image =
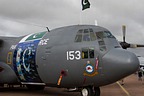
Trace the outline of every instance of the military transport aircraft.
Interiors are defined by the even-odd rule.
[[[48,86],[62,88],[76,88],[81,89],[82,96],[100,96],[100,87],[109,84],[116,82],[116,81],[125,77],[135,72],[139,67],[139,63],[138,59],[135,54],[123,49],[119,43],[116,39],[111,33],[110,31],[105,28],[99,26],[91,25],[74,25],[72,26],[68,26],[55,29],[48,32],[41,32],[28,35],[20,37],[0,37],[0,84],[22,84],[26,85],[30,89],[44,89],[45,86]]]

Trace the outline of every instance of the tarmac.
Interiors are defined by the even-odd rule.
[[[124,85],[121,85],[121,81],[119,81],[115,83],[105,86],[101,87],[101,96],[144,96],[144,81],[139,81],[137,75],[135,74],[133,74],[125,78],[124,79]],[[10,88],[12,89],[6,88],[0,88],[0,96],[81,96],[81,93],[79,92],[67,92],[67,90],[63,88],[53,88],[47,87],[42,91],[30,91],[25,88],[22,88],[17,87],[13,88]]]

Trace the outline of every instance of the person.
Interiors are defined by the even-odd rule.
[[[125,78],[121,79],[121,85],[124,85],[124,79]]]
[[[142,73],[141,67],[138,71],[138,80],[141,81],[142,81],[143,71]]]
[[[119,82],[121,85],[124,85],[124,78],[122,79],[120,79]]]

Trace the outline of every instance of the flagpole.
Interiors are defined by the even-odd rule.
[[[80,10],[79,17],[79,25],[82,25],[82,10]],[[80,5],[82,5],[82,1],[80,0]],[[81,8],[82,8],[82,7],[81,6]]]
[[[79,25],[83,24],[82,23],[82,12],[80,10],[79,19]]]

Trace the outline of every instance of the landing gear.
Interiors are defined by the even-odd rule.
[[[93,96],[93,92],[92,88],[88,87],[84,88],[83,88],[81,92],[82,96]]]
[[[81,91],[82,96],[100,96],[100,88],[98,87],[92,87],[88,86],[90,87],[84,87]]]
[[[100,88],[98,87],[94,87],[94,96],[100,96]]]

